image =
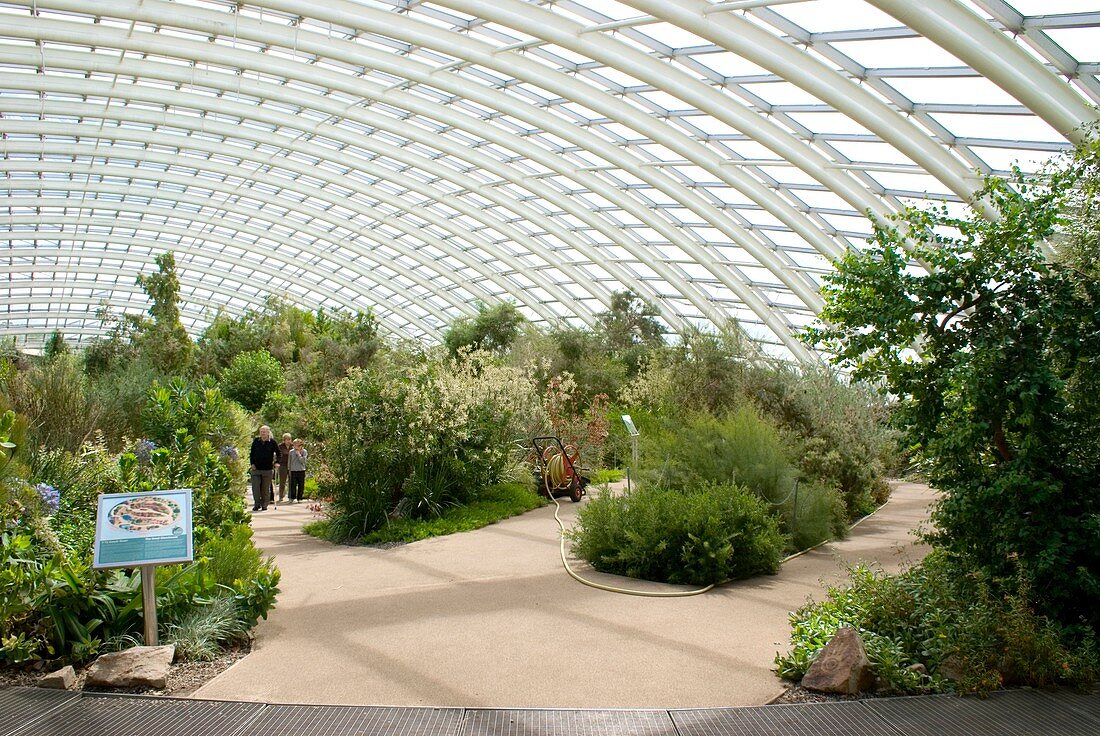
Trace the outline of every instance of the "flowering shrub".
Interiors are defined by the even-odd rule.
[[[157,444],[150,440],[141,440],[134,446],[133,453],[140,464],[146,465],[150,463],[153,451],[157,449]]]
[[[61,501],[60,493],[56,488],[44,483],[38,483],[35,488],[45,507],[48,514],[53,514],[59,509]]]
[[[447,361],[420,360],[400,365],[382,362],[368,370],[352,369],[327,395],[324,433],[329,439],[325,446],[333,478],[322,491],[333,498],[329,508],[331,537],[338,539],[357,539],[383,525],[390,516],[428,517],[437,515],[444,507],[470,500],[485,487],[498,481],[513,462],[514,441],[525,434],[524,428],[540,423],[541,405],[529,370],[494,364],[486,354],[472,353]]]

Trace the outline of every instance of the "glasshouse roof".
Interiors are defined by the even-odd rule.
[[[656,307],[670,332],[736,321],[772,355],[810,358],[796,336],[821,307],[818,288],[832,258],[863,243],[875,218],[926,200],[965,202],[987,176],[1019,166],[1027,172],[1080,139],[1100,100],[1100,4],[1071,0],[732,0],[435,0],[269,0],[0,0],[0,121],[4,200],[0,213],[6,274],[0,287],[0,334],[31,350],[55,331],[82,343],[105,331],[100,309],[141,314],[149,304],[135,276],[153,271],[156,255],[172,250],[179,270],[182,319],[195,336],[222,310],[238,315],[275,294],[306,308],[372,309],[386,333],[433,342],[453,319],[508,300],[535,324],[593,325],[616,291],[630,289]]]

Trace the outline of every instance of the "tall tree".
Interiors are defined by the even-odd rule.
[[[194,346],[180,319],[179,304],[180,281],[177,274],[174,254],[169,251],[156,256],[155,262],[159,270],[155,273],[138,275],[137,281],[152,301],[149,311],[152,321],[143,324],[136,337],[141,349],[161,371],[172,374],[184,373],[190,365]]]
[[[1095,216],[1100,170],[1100,143],[1093,141],[1079,150],[1072,160],[1031,179],[1018,175],[1013,183],[991,178],[981,195],[999,216],[989,220],[975,211],[958,218],[945,209],[904,211],[893,226],[877,226],[867,249],[848,253],[826,279],[822,324],[808,331],[808,340],[831,352],[859,378],[878,381],[899,399],[899,418],[929,480],[945,493],[935,513],[937,545],[973,559],[993,577],[1011,579],[1019,568],[1031,579],[1042,610],[1068,623],[1084,621],[1094,627],[1100,620],[1100,405],[1100,253]],[[928,271],[910,267],[920,261]]]

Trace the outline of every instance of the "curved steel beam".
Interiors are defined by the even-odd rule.
[[[139,243],[153,250],[172,250],[182,257],[193,254],[233,264],[231,259],[197,247],[178,243],[167,244],[157,239],[87,232],[30,233],[0,230],[0,241],[46,240],[50,241],[77,240],[83,243],[94,242],[110,243],[128,241]],[[50,215],[49,222],[56,225],[79,227],[114,224],[94,217]],[[312,283],[309,287],[317,293],[325,296],[335,303],[353,311],[361,308],[353,298],[342,295],[322,283]],[[281,270],[268,264],[264,262],[246,264],[251,271],[248,277],[242,277],[241,284],[255,282],[242,280],[260,273],[269,279],[291,283]],[[143,223],[146,228],[159,234],[168,234],[185,239],[194,238],[196,234],[189,229],[161,223]],[[231,239],[212,233],[203,233],[203,242],[213,242],[226,247],[242,247]],[[328,278],[358,295],[363,291],[355,287],[354,282],[335,274],[329,274]],[[4,220],[12,224],[38,224],[41,218],[8,215]],[[423,321],[395,305],[390,305],[390,310],[404,318],[410,323],[419,325]],[[270,255],[270,260],[285,267],[294,265],[280,255]],[[194,269],[224,278],[228,271],[212,271],[197,265]],[[72,248],[61,248],[58,255],[79,257]],[[379,315],[379,320],[385,320],[385,315]]]
[[[97,106],[90,103],[56,102],[36,103],[24,100],[11,100],[4,105],[8,112],[21,111],[35,114],[49,112],[62,116],[115,119],[152,125],[165,125],[194,132],[215,133],[257,143],[277,143],[283,137],[257,130],[250,131],[247,127],[199,120],[193,117],[136,109]],[[0,130],[44,135],[51,132],[61,136],[83,135],[82,137],[184,146],[190,150],[200,150],[212,155],[226,153],[222,144],[188,136],[170,135],[162,137],[148,130],[123,127],[37,122],[0,121]],[[372,219],[381,220],[413,237],[427,242],[449,255],[516,297],[544,319],[552,319],[539,305],[499,281],[499,275],[491,271],[465,251],[398,219],[379,218],[371,213]],[[355,167],[360,170],[377,172],[432,199],[433,191],[415,179],[406,177],[347,153],[337,158],[330,149],[287,138],[285,150],[296,150],[315,157],[324,156],[335,165]],[[323,175],[314,167],[280,158],[278,168],[291,170],[297,175],[326,179],[339,186],[352,189],[399,209],[408,209],[411,204],[399,197],[361,182],[353,183],[330,172]],[[10,88],[41,87],[61,88],[72,94],[94,94],[109,86],[80,79],[58,84],[40,84],[41,76],[11,79],[0,73],[0,83]],[[380,239],[368,229],[355,227],[346,222],[334,221],[335,225],[356,231],[362,236],[398,250],[428,269],[443,274],[435,262],[398,242]],[[436,213],[419,210],[414,214],[459,237],[463,237],[503,260],[506,256]],[[233,155],[257,164],[260,169],[271,164],[271,157],[245,147],[233,147]],[[271,178],[268,183],[279,188],[296,190],[308,197],[318,198],[317,189],[300,187],[284,178]],[[378,261],[369,252],[345,242],[338,244],[369,260]],[[432,283],[410,273],[410,277],[432,292],[436,291]],[[346,200],[330,197],[331,204],[348,207]],[[579,316],[590,325],[594,323],[592,315],[582,312]],[[458,310],[472,313],[468,306],[451,301]],[[463,212],[474,209],[455,203],[448,203]],[[495,297],[483,291],[482,298],[491,303]],[[242,176],[242,171],[229,169],[229,175]],[[256,138],[242,137],[244,131],[255,133]],[[159,98],[167,94],[183,98],[178,92],[154,95]],[[150,156],[142,152],[140,160],[150,160]],[[267,178],[256,173],[248,173],[258,179]],[[192,165],[193,159],[187,159],[182,165]],[[442,195],[434,192],[434,198],[441,201]],[[356,270],[348,261],[346,267]]]
[[[969,201],[982,185],[981,178],[896,110],[858,84],[807,53],[751,22],[747,17],[730,12],[722,14],[706,11],[714,5],[703,0],[622,0],[625,4],[673,24],[734,53],[775,74],[785,81],[798,86],[865,127],[916,163],[962,199]]]
[[[664,177],[658,177],[623,156],[621,151],[595,137],[580,132],[545,112],[521,105],[507,96],[491,90],[485,90],[464,80],[448,78],[445,83],[455,86],[455,91],[471,97],[484,97],[521,119],[529,119],[536,124],[592,148],[609,149],[603,157],[620,160],[625,168],[639,170],[640,178],[647,179],[691,208],[703,218],[713,223],[716,215],[712,207],[693,200],[687,190]],[[716,263],[693,242],[682,237],[675,227],[670,227],[665,221],[652,218],[645,208],[638,208],[616,188],[608,193],[609,199],[649,224],[692,255],[697,262],[710,270],[720,282],[736,294],[784,343],[798,358],[813,359],[808,351],[790,335],[790,325],[759,298],[756,292],[725,269],[715,268]],[[328,39],[322,41],[295,35],[294,41],[301,50],[314,46],[317,52],[332,56],[339,50],[339,57],[352,63],[363,63],[370,59],[393,66],[393,59],[377,59],[378,55],[365,53],[361,47]],[[143,34],[129,33],[125,38],[111,41],[111,45],[157,53],[186,44],[183,40],[172,38],[170,45],[162,36],[156,44],[137,38]],[[241,21],[233,28],[240,37],[263,43],[278,43],[285,28],[257,28],[248,21]],[[806,303],[813,304],[818,298],[815,291],[798,283],[798,278],[784,268],[773,268],[773,273]],[[203,53],[191,57],[206,59],[213,53],[226,54],[232,50],[207,44]],[[207,26],[190,14],[178,22],[198,31]],[[90,42],[88,25],[71,37],[72,42],[85,43]],[[91,29],[99,46],[104,44],[103,35],[112,31],[100,25]],[[123,5],[145,18],[153,4],[148,3],[137,8],[128,3]],[[714,320],[712,306],[703,299],[695,303]],[[224,29],[224,20],[216,15],[211,21],[214,33]],[[409,76],[413,75],[411,62],[405,60],[397,66]],[[661,274],[667,281],[684,283],[666,270]],[[422,100],[413,95],[405,95],[408,104],[424,104]],[[693,290],[677,284],[681,292],[691,298]],[[503,133],[493,128],[490,137],[499,138]],[[651,264],[658,272],[662,270],[662,264]],[[763,267],[768,267],[768,258],[761,259]],[[56,0],[54,7],[66,5],[60,0]],[[600,184],[592,183],[592,188],[597,192]],[[432,105],[432,111],[437,112],[439,106]],[[392,97],[398,93],[386,92]],[[418,69],[415,74],[424,76]],[[167,23],[172,18],[162,18]]]
[[[1080,143],[1085,139],[1084,124],[1100,119],[1100,114],[1069,86],[1061,83],[1043,64],[1000,31],[955,0],[923,0],[916,2],[905,0],[867,0],[869,4],[890,15],[948,51],[1016,98],[1071,142]]]
[[[559,192],[513,170],[502,162],[470,148],[457,145],[441,136],[433,136],[411,126],[402,126],[399,121],[355,108],[351,109],[322,98],[311,102],[330,109],[332,115],[345,110],[348,118],[439,148],[452,155],[469,159],[472,167],[491,171],[519,186],[523,186],[585,222],[621,246],[634,250],[618,231]],[[414,165],[418,165],[466,190],[471,190],[543,228],[602,266],[622,283],[632,286],[645,297],[655,299],[645,286],[613,263],[603,262],[602,256],[546,217],[519,201],[509,200],[498,192],[453,170],[395,148],[373,143],[370,139],[327,125],[314,128],[318,133]],[[146,75],[179,83],[198,83],[225,91],[243,86],[243,93],[288,102],[297,98],[283,86],[240,81],[238,77],[184,69],[174,65],[104,59],[99,56],[52,50],[43,53],[47,65],[117,74]],[[257,119],[290,126],[298,124],[295,118],[252,105],[244,105],[221,98],[218,107],[247,119]],[[9,82],[14,88],[79,92],[74,85],[88,80],[54,80],[41,76],[12,75]],[[410,184],[426,196],[439,200],[485,222],[487,226],[500,230],[517,242],[527,242],[527,238],[501,222],[491,221],[447,195],[433,194],[415,181]],[[165,104],[164,91],[147,88],[120,88],[100,83],[102,90],[110,89],[118,98],[154,101]],[[25,61],[25,54],[0,49],[0,61]],[[200,125],[201,129],[234,130],[205,119]],[[604,304],[610,304],[609,292],[596,289],[593,295]],[[673,317],[668,320],[674,327],[683,325]],[[81,83],[78,89],[87,92],[92,88]],[[219,78],[229,83],[218,85],[211,81]],[[527,244],[533,255],[541,249]],[[591,324],[581,309],[577,315]],[[506,261],[507,256],[499,252],[498,257]],[[188,125],[196,125],[193,119],[188,119]]]
[[[189,260],[177,262],[181,282],[201,291],[206,291],[223,296],[230,302],[235,301],[262,308],[266,303],[266,292],[259,291],[251,274],[241,274],[226,270],[216,271]],[[148,249],[149,255],[131,252],[125,254],[108,251],[96,251],[98,257],[147,263],[154,266],[154,254],[167,248],[154,238],[94,233],[81,238],[83,243],[101,243],[108,246],[122,244]],[[55,238],[42,237],[35,234],[0,232],[0,242],[15,241],[48,241],[50,246],[37,245],[25,251],[19,248],[5,250],[5,254],[31,258],[37,256],[67,259],[73,256],[73,248],[59,245],[57,241],[69,240],[66,233],[57,232]],[[53,263],[37,264],[14,264],[10,271],[32,273],[85,273],[85,269],[78,260],[76,269],[70,264]],[[395,310],[390,316],[377,316],[380,322],[388,322],[387,330],[402,335],[405,327],[420,327],[418,322],[399,322],[396,317],[403,316]],[[343,310],[360,311],[363,305],[343,300],[314,300],[314,306]],[[215,277],[236,287],[229,287],[203,280],[196,280],[187,275],[188,271]],[[196,323],[209,323],[210,318],[185,305],[181,309]],[[94,273],[129,275],[132,269],[105,267],[95,267]],[[58,282],[56,288],[64,289],[79,288],[95,284],[95,282]],[[229,307],[220,302],[213,305],[234,314],[243,314],[244,309]],[[118,286],[122,292],[133,291],[135,287]],[[189,255],[184,248],[172,248],[178,253]]]
[[[68,207],[101,211],[155,216],[178,221],[189,221],[198,225],[205,225],[209,222],[194,212],[124,201],[96,200],[93,204],[82,206],[72,204]],[[218,223],[218,228],[257,238],[266,238],[302,251],[303,245],[263,228],[228,220]],[[154,220],[143,219],[136,221],[104,219],[81,214],[80,218],[93,221],[101,219],[100,226],[157,231],[164,226]],[[40,216],[9,215],[6,219],[9,224],[37,224],[43,221],[53,224],[70,221],[68,217],[51,214],[44,218]],[[43,197],[35,198],[11,197],[5,203],[11,208],[22,206],[31,207],[41,206],[56,207],[60,204],[56,198]],[[444,324],[450,321],[451,316],[432,305],[419,304],[420,307],[433,314]],[[387,286],[387,280],[366,271],[356,278],[364,278],[380,286]],[[413,317],[400,306],[386,304],[411,322]],[[279,257],[287,266],[309,271],[294,261]],[[79,238],[79,233],[61,232],[69,240]],[[201,255],[226,262],[227,258],[215,258],[209,251],[204,250]],[[290,278],[277,271],[283,281],[297,283]],[[203,237],[204,242],[219,242],[216,238]],[[306,282],[311,287],[323,291],[317,284]],[[239,248],[241,244],[234,240],[227,240]],[[195,264],[188,264],[188,268],[194,268]],[[208,271],[213,274],[222,271]]]

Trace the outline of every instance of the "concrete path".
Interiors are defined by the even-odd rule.
[[[706,594],[688,598],[658,599],[607,593],[576,583],[562,570],[553,505],[479,530],[387,549],[334,546],[301,534],[300,527],[312,517],[304,505],[282,506],[255,517],[256,543],[275,557],[283,575],[277,608],[259,625],[253,653],[197,691],[193,697],[283,703],[362,704],[408,706],[594,708],[684,708],[764,704],[784,688],[772,670],[774,655],[788,648],[788,613],[813,597],[821,598],[823,584],[842,580],[845,564],[864,559],[892,571],[924,555],[910,531],[925,522],[934,494],[925,486],[901,483],[890,502],[855,528],[849,538],[788,561],[778,575],[724,585]],[[669,588],[588,571],[591,578],[623,587]],[[569,525],[577,507],[565,500],[560,514]]]

